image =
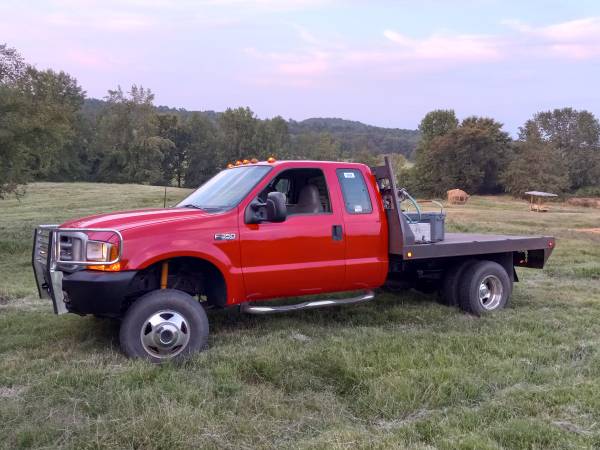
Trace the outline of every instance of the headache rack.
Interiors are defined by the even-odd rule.
[[[36,283],[40,298],[52,299],[55,314],[63,314],[68,312],[62,287],[63,273],[82,269],[87,266],[108,265],[114,264],[120,261],[123,248],[123,239],[121,234],[118,230],[101,228],[61,228],[57,225],[40,225],[34,230],[32,264]],[[103,232],[115,234],[118,239],[118,253],[115,259],[105,262],[85,260],[85,251],[88,238],[87,232]]]
[[[414,235],[401,207],[401,200],[398,193],[398,189],[390,158],[385,156],[383,166],[371,167],[371,170],[375,177],[381,196],[389,227],[389,254],[402,255],[406,246],[415,244],[416,240]]]

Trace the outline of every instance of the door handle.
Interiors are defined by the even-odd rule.
[[[333,225],[332,228],[332,239],[335,241],[341,241],[343,237],[343,230],[342,225]]]

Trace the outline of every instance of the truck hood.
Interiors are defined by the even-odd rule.
[[[60,228],[105,228],[114,229],[121,231],[128,229],[152,225],[169,222],[203,218],[214,216],[214,214],[209,214],[197,209],[185,208],[169,208],[167,209],[147,209],[115,212],[89,216],[68,221],[62,224]]]

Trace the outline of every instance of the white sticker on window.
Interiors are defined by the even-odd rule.
[[[352,172],[344,172],[344,177],[347,178],[355,178],[355,174]]]
[[[354,212],[359,213],[361,213],[363,209],[361,205],[355,205],[354,208]]]

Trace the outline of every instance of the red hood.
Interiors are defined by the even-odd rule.
[[[170,208],[168,209],[149,209],[125,211],[115,212],[90,216],[76,219],[65,222],[61,227],[68,228],[108,228],[122,231],[127,229],[169,222],[212,216],[197,209],[177,208]]]

